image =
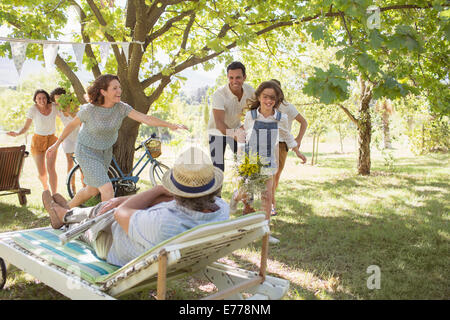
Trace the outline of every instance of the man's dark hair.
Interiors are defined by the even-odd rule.
[[[202,212],[205,209],[209,209],[207,210],[215,211],[219,209],[215,203],[215,198],[219,193],[220,188],[214,192],[210,194],[201,197],[193,198],[187,198],[180,196],[174,195],[174,199],[178,205],[193,210]]]
[[[235,61],[233,62],[227,66],[227,74],[229,70],[234,70],[241,69],[243,73],[243,76],[246,76],[246,69],[244,65],[241,62]]]
[[[56,102],[55,99],[55,95],[61,95],[66,94],[66,90],[64,88],[60,87],[56,88],[50,93],[50,98],[51,102]]]

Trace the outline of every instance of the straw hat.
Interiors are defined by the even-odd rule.
[[[162,183],[165,188],[173,194],[179,196],[187,198],[196,198],[210,194],[217,190],[222,186],[223,180],[223,172],[218,168],[214,167],[209,157],[200,149],[196,147],[190,147],[179,156],[175,161],[173,168],[166,172],[162,179]]]

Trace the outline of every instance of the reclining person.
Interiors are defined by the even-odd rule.
[[[43,193],[44,206],[50,215],[51,223],[53,228],[59,228],[66,224],[69,228],[86,219],[96,217],[115,207],[114,219],[113,223],[95,235],[89,229],[79,238],[92,246],[98,257],[114,265],[122,266],[159,243],[198,225],[212,222],[228,220],[229,216],[229,206],[225,201],[216,196],[223,183],[223,173],[219,168],[214,167],[209,157],[198,148],[192,147],[180,155],[175,162],[173,169],[167,171],[162,180],[162,186],[157,186],[147,191],[131,196],[111,199],[89,208],[74,208],[70,210],[62,204],[55,201],[47,191]]]

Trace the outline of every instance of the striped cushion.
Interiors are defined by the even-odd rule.
[[[74,273],[90,283],[95,283],[96,277],[104,276],[117,270],[119,267],[110,264],[105,261],[98,258],[91,247],[80,241],[75,240],[70,242],[63,246],[57,236],[63,232],[59,230],[50,229],[36,229],[19,232],[15,232],[13,236],[14,242],[21,247],[41,258],[64,269]]]

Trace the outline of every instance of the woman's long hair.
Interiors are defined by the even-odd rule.
[[[274,108],[278,108],[280,104],[284,101],[284,95],[282,90],[278,84],[276,82],[272,81],[263,81],[258,87],[255,92],[255,98],[253,99],[248,99],[247,102],[247,108],[250,110],[256,109],[260,107],[260,103],[258,99],[264,90],[269,88],[274,90],[276,95],[276,101],[274,107]]]
[[[116,80],[120,82],[119,78],[115,75],[107,74],[99,76],[87,89],[88,98],[89,102],[95,105],[99,105],[99,106],[104,104],[104,96],[102,95],[100,90],[107,90],[109,85],[111,81]]]
[[[33,100],[36,104],[36,99],[37,95],[41,93],[45,95],[47,99],[47,104],[50,104],[51,102],[50,97],[48,93],[48,92],[43,89],[37,89],[34,94],[33,96]]]

